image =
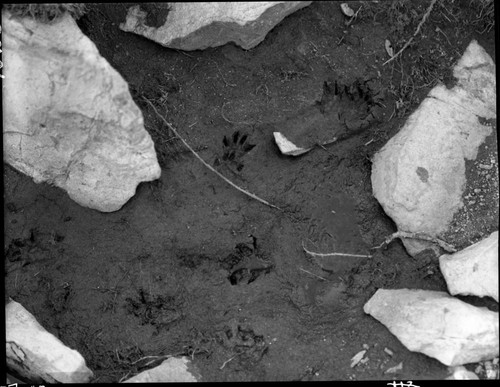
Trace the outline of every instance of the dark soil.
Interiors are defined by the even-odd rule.
[[[495,58],[494,34],[476,1],[439,1],[420,33],[399,59],[383,66],[388,57],[384,39],[390,39],[396,51],[412,36],[430,2],[396,1],[392,2],[351,2],[352,9],[363,8],[349,25],[337,2],[316,2],[284,19],[257,48],[247,51],[231,44],[203,51],[179,52],[118,29],[130,4],[93,4],[77,24],[128,83],[132,96],[144,113],[145,125],[154,140],[163,175],[157,182],[139,184],[136,195],[118,212],[102,213],[76,205],[63,190],[35,182],[5,165],[4,184],[6,295],[24,305],[48,331],[82,354],[95,374],[94,382],[116,382],[160,363],[140,359],[146,356],[186,355],[191,358],[203,381],[340,380],[443,379],[448,369],[436,360],[407,350],[383,325],[363,312],[363,305],[378,288],[409,288],[447,290],[437,262],[430,254],[411,258],[398,240],[383,250],[371,250],[397,229],[371,194],[371,158],[401,127],[408,116],[438,81],[452,84],[451,68],[474,37]],[[296,158],[280,155],[271,132],[283,129],[293,116],[318,104],[324,97],[325,83],[349,85],[375,79],[384,94],[376,120],[363,121],[356,130],[343,132],[340,140]],[[190,154],[143,100],[148,98],[201,156],[234,183],[285,210],[276,210],[248,197],[224,182]],[[369,258],[335,257],[315,259],[305,253],[302,246],[312,251],[373,255]],[[351,369],[350,360],[366,344],[368,361]],[[396,374],[383,373],[402,361],[403,369]]]

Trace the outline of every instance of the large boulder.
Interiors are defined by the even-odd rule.
[[[434,238],[439,237],[452,244],[467,245],[471,243],[463,237],[480,234],[486,230],[470,230],[475,224],[466,221],[456,222],[458,211],[464,207],[463,197],[467,186],[466,176],[472,176],[481,165],[465,162],[477,158],[479,148],[488,136],[497,133],[492,127],[496,125],[496,82],[495,65],[492,59],[476,41],[472,41],[463,56],[454,68],[454,75],[458,82],[451,90],[440,84],[432,89],[416,111],[409,117],[404,126],[373,158],[372,173],[371,177],[374,195],[387,213],[395,222],[400,231],[426,234]],[[487,158],[491,174],[482,188],[472,186],[468,189],[487,195],[489,190],[492,206],[488,216],[481,214],[483,221],[490,215],[490,222],[498,224],[498,193],[498,174],[495,139],[489,149],[491,153]],[[431,243],[413,239],[403,239],[406,248],[412,256],[430,247]],[[474,217],[479,211],[474,210],[467,213],[461,219]],[[457,224],[454,235],[444,235],[451,230],[452,221]],[[471,204],[480,205],[470,199]]]
[[[223,45],[231,41],[247,50],[254,47],[264,40],[266,34],[287,16],[299,9],[308,6],[312,1],[297,1],[295,2],[241,2],[161,3],[138,5],[129,8],[126,21],[119,26],[123,31],[132,32],[148,38],[166,47],[183,50],[199,50]]]
[[[161,171],[157,160],[153,142],[143,125],[142,113],[132,100],[127,83],[100,55],[96,47],[80,30],[69,14],[50,24],[43,24],[32,19],[13,17],[8,11],[2,11],[2,35],[4,72],[3,103],[4,160],[18,170],[32,177],[36,183],[47,182],[66,190],[70,197],[81,205],[106,212],[116,211],[134,195],[138,183],[158,179]]]
[[[6,337],[6,355],[7,365],[21,376],[33,382],[62,383],[88,383],[93,376],[93,372],[87,368],[84,358],[75,350],[68,348],[57,338],[45,330],[37,321],[34,316],[30,313],[20,304],[14,301],[10,301],[5,305]]]
[[[439,257],[440,269],[444,277],[447,284],[448,290],[452,295],[472,295],[482,297],[489,296],[499,302],[499,291],[498,287],[499,283],[498,262],[498,230],[487,238],[459,252],[450,255],[446,254]]]
[[[492,359],[499,355],[499,322],[498,313],[484,308],[475,307],[453,297],[444,292],[408,289],[399,289],[395,290],[379,289],[364,306],[364,311],[385,325],[410,351],[419,352],[436,359],[448,366],[455,366]]]

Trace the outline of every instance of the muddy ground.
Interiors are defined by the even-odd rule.
[[[407,350],[384,326],[363,312],[363,305],[378,288],[410,288],[447,290],[436,259],[425,253],[415,259],[408,255],[399,240],[380,250],[371,250],[397,229],[371,194],[371,158],[398,130],[436,82],[453,83],[450,69],[474,37],[495,58],[494,28],[484,1],[445,1],[438,1],[414,42],[396,61],[382,65],[389,58],[383,43],[389,38],[397,51],[413,34],[430,2],[350,2],[353,10],[363,7],[350,25],[336,2],[316,2],[284,19],[255,49],[247,51],[231,44],[202,51],[184,52],[169,49],[118,28],[131,4],[94,4],[77,24],[129,84],[133,98],[143,111],[146,129],[151,133],[162,169],[161,180],[140,184],[134,197],[119,211],[107,214],[78,206],[60,189],[34,181],[4,165],[5,294],[25,306],[45,328],[82,354],[95,374],[94,382],[116,382],[160,363],[167,355],[189,356],[203,381],[341,380],[441,379],[447,375],[447,368],[434,359]],[[378,121],[361,131],[343,133],[342,140],[297,158],[281,156],[271,134],[283,127],[285,121],[324,98],[324,82],[350,84],[360,79],[378,81],[383,97]],[[144,101],[146,97],[208,163],[238,185],[284,210],[277,210],[248,197],[228,185],[191,155]],[[314,258],[304,252],[303,246],[312,251],[372,255],[366,258],[340,257]],[[368,362],[350,368],[350,358],[367,346]],[[403,369],[394,374],[383,373],[402,361]],[[472,299],[497,311],[498,305]],[[496,146],[496,138],[489,138],[490,146]]]

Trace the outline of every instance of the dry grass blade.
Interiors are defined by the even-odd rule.
[[[279,210],[284,212],[284,210],[270,203],[254,194],[249,192],[238,186],[232,182],[216,170],[205,161],[202,157],[198,155],[196,151],[182,138],[174,127],[161,115],[159,113],[155,107],[148,99],[144,98],[145,101],[151,106],[155,113],[175,135],[186,147],[201,163],[218,176],[230,185],[239,191],[243,193],[249,197],[258,201],[268,206]]]
[[[221,371],[226,365],[228,363],[238,356],[240,354],[237,354],[233,356],[224,362],[220,368]]]
[[[304,251],[308,254],[314,257],[328,257],[341,256],[356,257],[365,258],[369,258],[372,256],[370,255],[353,254],[347,253],[339,253],[335,252],[331,253],[321,253],[313,252],[309,250],[305,247],[304,242],[302,242],[302,246]]]
[[[164,355],[160,356],[146,356],[139,359],[135,361],[130,363],[132,365],[136,364],[144,360],[149,360],[149,362],[145,365],[148,365],[155,361],[167,359],[174,356],[172,355]]]
[[[324,281],[328,281],[326,279],[309,271],[302,268],[299,268],[299,270],[300,270],[311,275]]]

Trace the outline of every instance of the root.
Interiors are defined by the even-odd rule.
[[[398,238],[402,239],[403,238],[415,239],[422,240],[434,243],[440,246],[444,250],[450,253],[453,253],[457,251],[455,247],[439,239],[423,233],[417,233],[402,231],[398,231],[387,237],[383,243],[378,246],[372,248],[374,249],[378,249],[390,243],[395,239]]]
[[[401,50],[400,50],[393,56],[390,59],[383,63],[383,66],[395,59],[410,45],[413,40],[418,34],[419,33],[422,26],[425,22],[429,16],[437,0],[432,0],[428,8],[417,28],[414,34],[407,42],[403,47]]]
[[[352,257],[369,258],[372,256],[370,255],[353,254],[347,253],[339,253],[335,252],[329,253],[319,253],[310,251],[305,247],[304,242],[302,242],[302,246],[304,251],[308,254],[316,258],[317,257],[324,257],[343,256]]]
[[[243,193],[249,197],[258,201],[268,206],[279,210],[284,212],[284,210],[249,192],[238,186],[232,182],[216,170],[205,161],[202,157],[198,155],[196,151],[182,138],[174,127],[161,115],[159,113],[153,104],[148,99],[144,98],[145,101],[151,106],[155,113],[185,146],[202,164],[234,188]]]

